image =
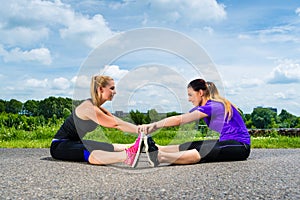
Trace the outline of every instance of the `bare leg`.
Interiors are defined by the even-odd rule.
[[[90,164],[101,165],[113,164],[115,163],[124,162],[127,157],[126,153],[125,151],[115,152],[110,152],[99,150],[96,150],[92,151],[88,159]]]
[[[179,145],[175,145],[161,146],[156,144],[156,145],[160,151],[171,153],[179,152]]]
[[[192,164],[197,163],[199,162],[201,158],[199,153],[197,150],[193,149],[192,150],[182,151],[172,153],[168,152],[159,151],[158,155],[158,159],[160,163],[164,163],[181,164]]]
[[[133,145],[134,144],[112,144],[114,148],[114,151],[117,152],[123,151],[127,148]]]

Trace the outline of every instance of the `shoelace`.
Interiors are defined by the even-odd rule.
[[[133,161],[135,156],[136,156],[138,148],[136,144],[137,140],[134,145],[130,147],[125,149],[127,156],[126,160],[124,162],[131,165]],[[141,139],[140,137],[137,139]]]
[[[125,161],[125,163],[130,163],[131,164],[135,155],[136,155],[135,150],[132,150],[135,148],[129,148],[125,149],[127,157]]]

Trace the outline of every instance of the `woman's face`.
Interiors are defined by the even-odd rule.
[[[100,88],[102,96],[102,99],[109,101],[111,101],[116,93],[116,90],[114,80],[110,80],[106,86],[104,87],[102,87]]]
[[[194,106],[198,106],[201,105],[202,99],[203,99],[201,94],[204,93],[200,91],[202,90],[199,91],[195,91],[191,88],[193,87],[189,87],[187,88],[188,96],[188,101],[192,103]]]

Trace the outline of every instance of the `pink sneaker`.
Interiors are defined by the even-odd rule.
[[[134,144],[130,147],[125,149],[127,156],[126,161],[125,159],[124,163],[130,165],[132,167],[136,167],[140,154],[140,153],[142,149],[142,143],[143,133],[140,133]]]

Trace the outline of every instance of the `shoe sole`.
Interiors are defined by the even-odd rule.
[[[141,151],[141,146],[143,145],[141,145],[143,141],[143,140],[141,136],[139,143],[139,145],[138,150],[134,159],[134,161],[131,165],[132,168],[135,168],[137,165],[140,155]]]
[[[150,154],[148,150],[149,148],[147,140],[147,136],[144,136],[144,142],[145,150],[149,163],[151,167],[155,167],[155,166],[154,162],[150,159]]]

